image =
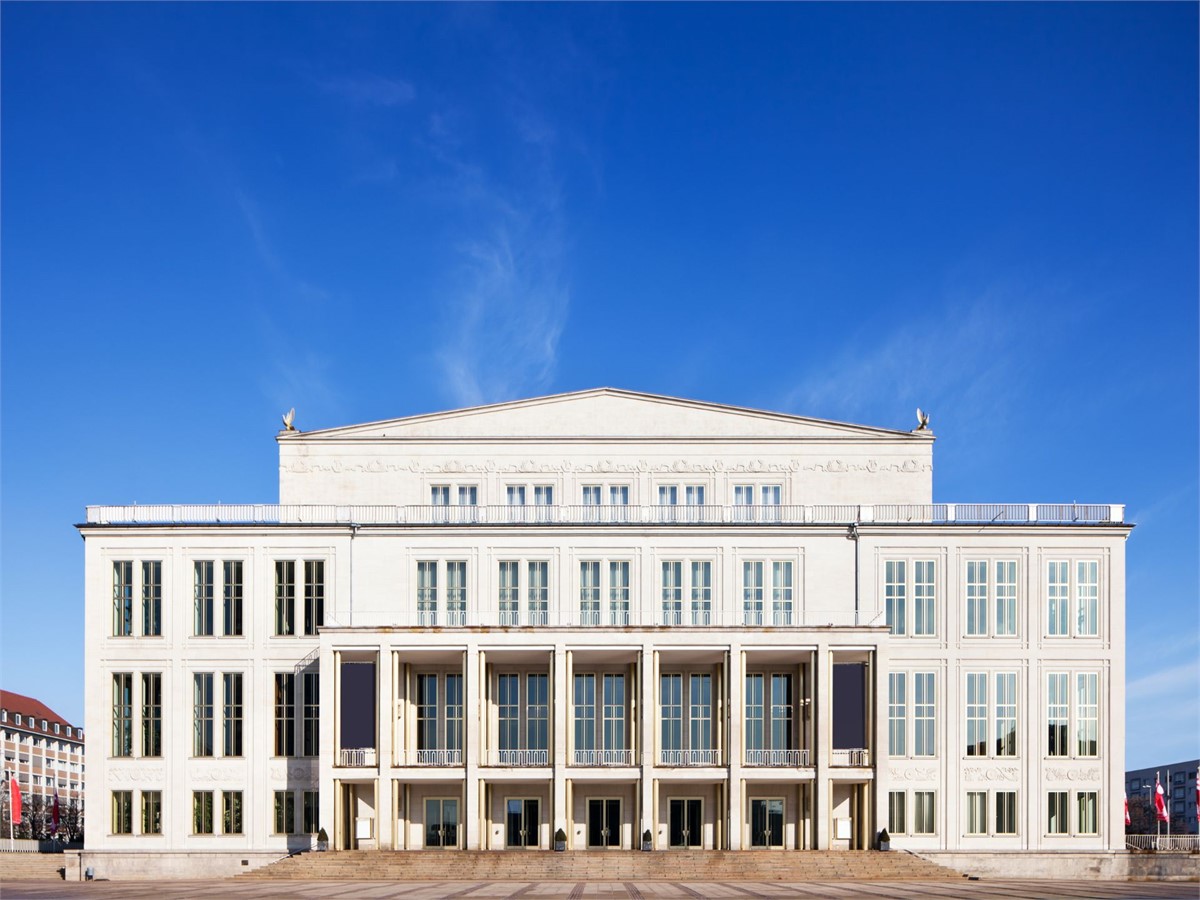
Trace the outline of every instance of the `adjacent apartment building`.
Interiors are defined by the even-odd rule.
[[[16,777],[25,810],[31,810],[39,798],[47,811],[51,810],[55,791],[59,796],[60,821],[71,803],[75,803],[82,819],[84,775],[84,730],[72,725],[39,700],[9,691],[0,690],[0,731],[3,737],[3,767],[6,778]],[[7,790],[6,786],[4,822],[8,821]]]
[[[89,846],[119,867],[147,855],[238,867],[308,845],[323,827],[333,848],[549,850],[560,828],[572,848],[867,848],[887,826],[894,848],[962,851],[1098,850],[1123,847],[1125,538],[1121,505],[933,502],[933,436],[607,389],[309,432],[279,432],[279,505],[90,506],[80,530],[85,541]]]

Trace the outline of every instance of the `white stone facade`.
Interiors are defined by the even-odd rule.
[[[324,826],[334,847],[550,848],[561,828],[570,847],[639,846],[647,829],[654,847],[867,847],[890,824],[893,847],[964,852],[1116,849],[1123,845],[1125,541],[1121,506],[932,503],[932,434],[897,432],[606,389],[309,433],[280,432],[280,505],[90,507],[85,525],[89,851],[247,856],[310,846],[308,831]]]

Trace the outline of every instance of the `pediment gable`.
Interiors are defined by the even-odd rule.
[[[912,440],[924,442],[932,437],[928,432],[910,433],[779,413],[607,388],[589,390],[308,432],[281,432],[280,441],[336,441],[494,439],[721,439],[769,438],[799,440]]]

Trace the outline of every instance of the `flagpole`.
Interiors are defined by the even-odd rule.
[[[1169,843],[1171,823],[1170,820],[1170,810],[1169,799],[1165,797],[1164,801],[1167,818],[1167,829],[1168,843]],[[1168,787],[1166,789],[1168,793],[1170,791],[1171,777],[1170,769],[1168,767],[1167,772]]]

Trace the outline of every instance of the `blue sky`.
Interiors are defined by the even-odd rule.
[[[324,427],[538,394],[607,385],[908,429],[918,404],[933,413],[937,500],[1125,503],[1137,527],[1128,545],[1129,765],[1148,765],[1200,755],[1200,624],[1198,620],[1197,15],[1196,4],[641,5],[5,4],[2,17],[2,611],[0,684],[39,697],[76,722],[82,718],[82,543],[73,528],[88,503],[275,500],[279,413],[295,405],[300,428]]]

